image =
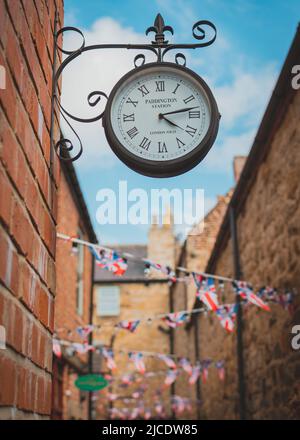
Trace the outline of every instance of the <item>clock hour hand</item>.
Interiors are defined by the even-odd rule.
[[[173,122],[167,118],[162,114],[161,113],[157,116],[159,116],[159,119],[163,119],[171,125],[179,128],[183,130],[184,130],[184,129]]]
[[[167,112],[160,115],[167,115],[179,113],[186,112],[196,108],[199,108],[199,106],[193,106],[195,107],[191,107],[177,110],[169,112]]]

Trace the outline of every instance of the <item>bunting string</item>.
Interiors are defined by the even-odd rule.
[[[139,257],[127,252],[120,254],[116,251],[110,248],[71,236],[58,232],[57,237],[67,242],[83,245],[88,247],[95,257],[97,265],[103,268],[112,271],[116,276],[121,276],[127,271],[127,260],[131,260],[137,262],[143,262],[145,265],[145,275],[149,274],[150,267],[165,274],[171,283],[180,282],[190,282],[192,276],[196,275],[200,276],[204,279],[218,280],[220,288],[224,288],[224,282],[233,284],[233,287],[238,286],[239,284],[247,286],[253,290],[254,288],[249,282],[241,280],[237,280],[233,278],[204,272],[194,271],[178,265],[175,269],[178,271],[186,274],[185,278],[175,277],[175,270],[168,266],[153,262],[146,258]],[[272,298],[275,303],[276,297],[282,295],[274,288],[266,286],[259,288],[260,295]],[[291,295],[297,294],[296,289],[289,289],[284,293],[288,293]],[[251,299],[249,295],[247,299]]]

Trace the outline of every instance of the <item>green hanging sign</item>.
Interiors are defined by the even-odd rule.
[[[99,390],[105,388],[108,384],[108,382],[103,376],[95,374],[89,374],[91,375],[79,376],[75,381],[75,386],[81,390],[88,391],[94,391]]]

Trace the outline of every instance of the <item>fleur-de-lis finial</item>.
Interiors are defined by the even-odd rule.
[[[168,41],[165,40],[164,32],[170,32],[173,36],[174,32],[172,26],[166,26],[164,22],[164,20],[161,14],[159,12],[156,17],[154,23],[154,25],[150,27],[146,30],[146,35],[151,32],[155,32],[155,42],[151,42],[154,44],[162,45],[164,44],[168,44]]]

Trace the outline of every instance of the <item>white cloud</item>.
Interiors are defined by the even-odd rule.
[[[254,69],[249,67],[250,62],[241,54],[236,52],[224,34],[219,35],[214,45],[206,49],[202,49],[199,57],[196,50],[187,55],[188,65],[200,73],[207,81],[215,94],[222,117],[221,119],[218,140],[206,158],[204,163],[205,167],[224,172],[231,172],[231,163],[234,155],[248,153],[251,142],[274,83],[276,69],[274,65],[263,65]],[[105,49],[82,54],[66,68],[63,78],[63,90],[62,101],[64,106],[73,114],[83,117],[94,117],[99,107],[90,108],[87,103],[87,96],[91,91],[100,90],[108,94],[116,82],[129,70],[133,69],[133,59],[137,52],[132,50],[109,50]],[[95,169],[111,167],[118,163],[105,138],[101,120],[90,124],[72,123],[83,142],[84,152],[80,162],[80,167]],[[91,28],[83,30],[86,40],[86,45],[100,43],[143,43],[150,40],[144,35],[136,32],[131,28],[124,27],[117,21],[108,17],[104,17],[95,21]],[[190,34],[193,22],[194,12],[185,6],[181,0],[177,0],[176,8],[172,8],[169,15],[177,21],[181,35],[187,35],[187,26]],[[67,32],[64,38],[65,48],[78,46],[78,36],[72,32]],[[153,54],[146,54],[147,62],[153,60]],[[104,99],[99,105],[100,111],[104,109]],[[62,126],[68,138],[69,133],[65,125]],[[158,2],[165,6],[169,2],[160,0]],[[178,17],[185,17],[181,21]],[[189,41],[193,40],[191,35]]]
[[[253,73],[249,73],[240,69],[235,73],[231,82],[219,87],[215,87],[214,89],[220,112],[222,116],[221,122],[225,129],[231,128],[240,124],[242,117],[246,127],[252,126],[258,122],[274,83],[275,72],[273,66],[267,66]]]
[[[97,90],[103,91],[108,95],[114,85],[125,73],[134,68],[133,59],[137,52],[133,50],[101,49],[82,54],[65,69],[63,76],[63,86],[62,103],[66,109],[74,115],[84,118],[96,116],[99,105],[99,113],[104,109],[105,99],[93,108],[88,106],[87,97],[90,92]],[[116,159],[107,143],[102,126],[102,120],[86,124],[71,122],[82,140],[84,151],[80,161],[80,166],[89,167],[106,168],[112,166],[116,163]],[[93,44],[118,43],[145,43],[145,36],[135,32],[130,28],[124,28],[116,21],[110,18],[101,18],[94,22],[91,28],[83,31],[87,45]],[[78,35],[68,31],[64,37],[64,49],[73,49],[80,45],[80,40]],[[64,134],[74,139],[63,122]],[[149,61],[153,60],[149,55]]]
[[[209,153],[204,160],[203,164],[206,169],[213,170],[216,172],[224,172],[228,174],[232,174],[232,168],[233,160],[234,156],[241,155],[247,155],[248,153],[254,138],[256,130],[252,129],[239,135],[227,135],[222,141],[219,145],[213,146]]]

